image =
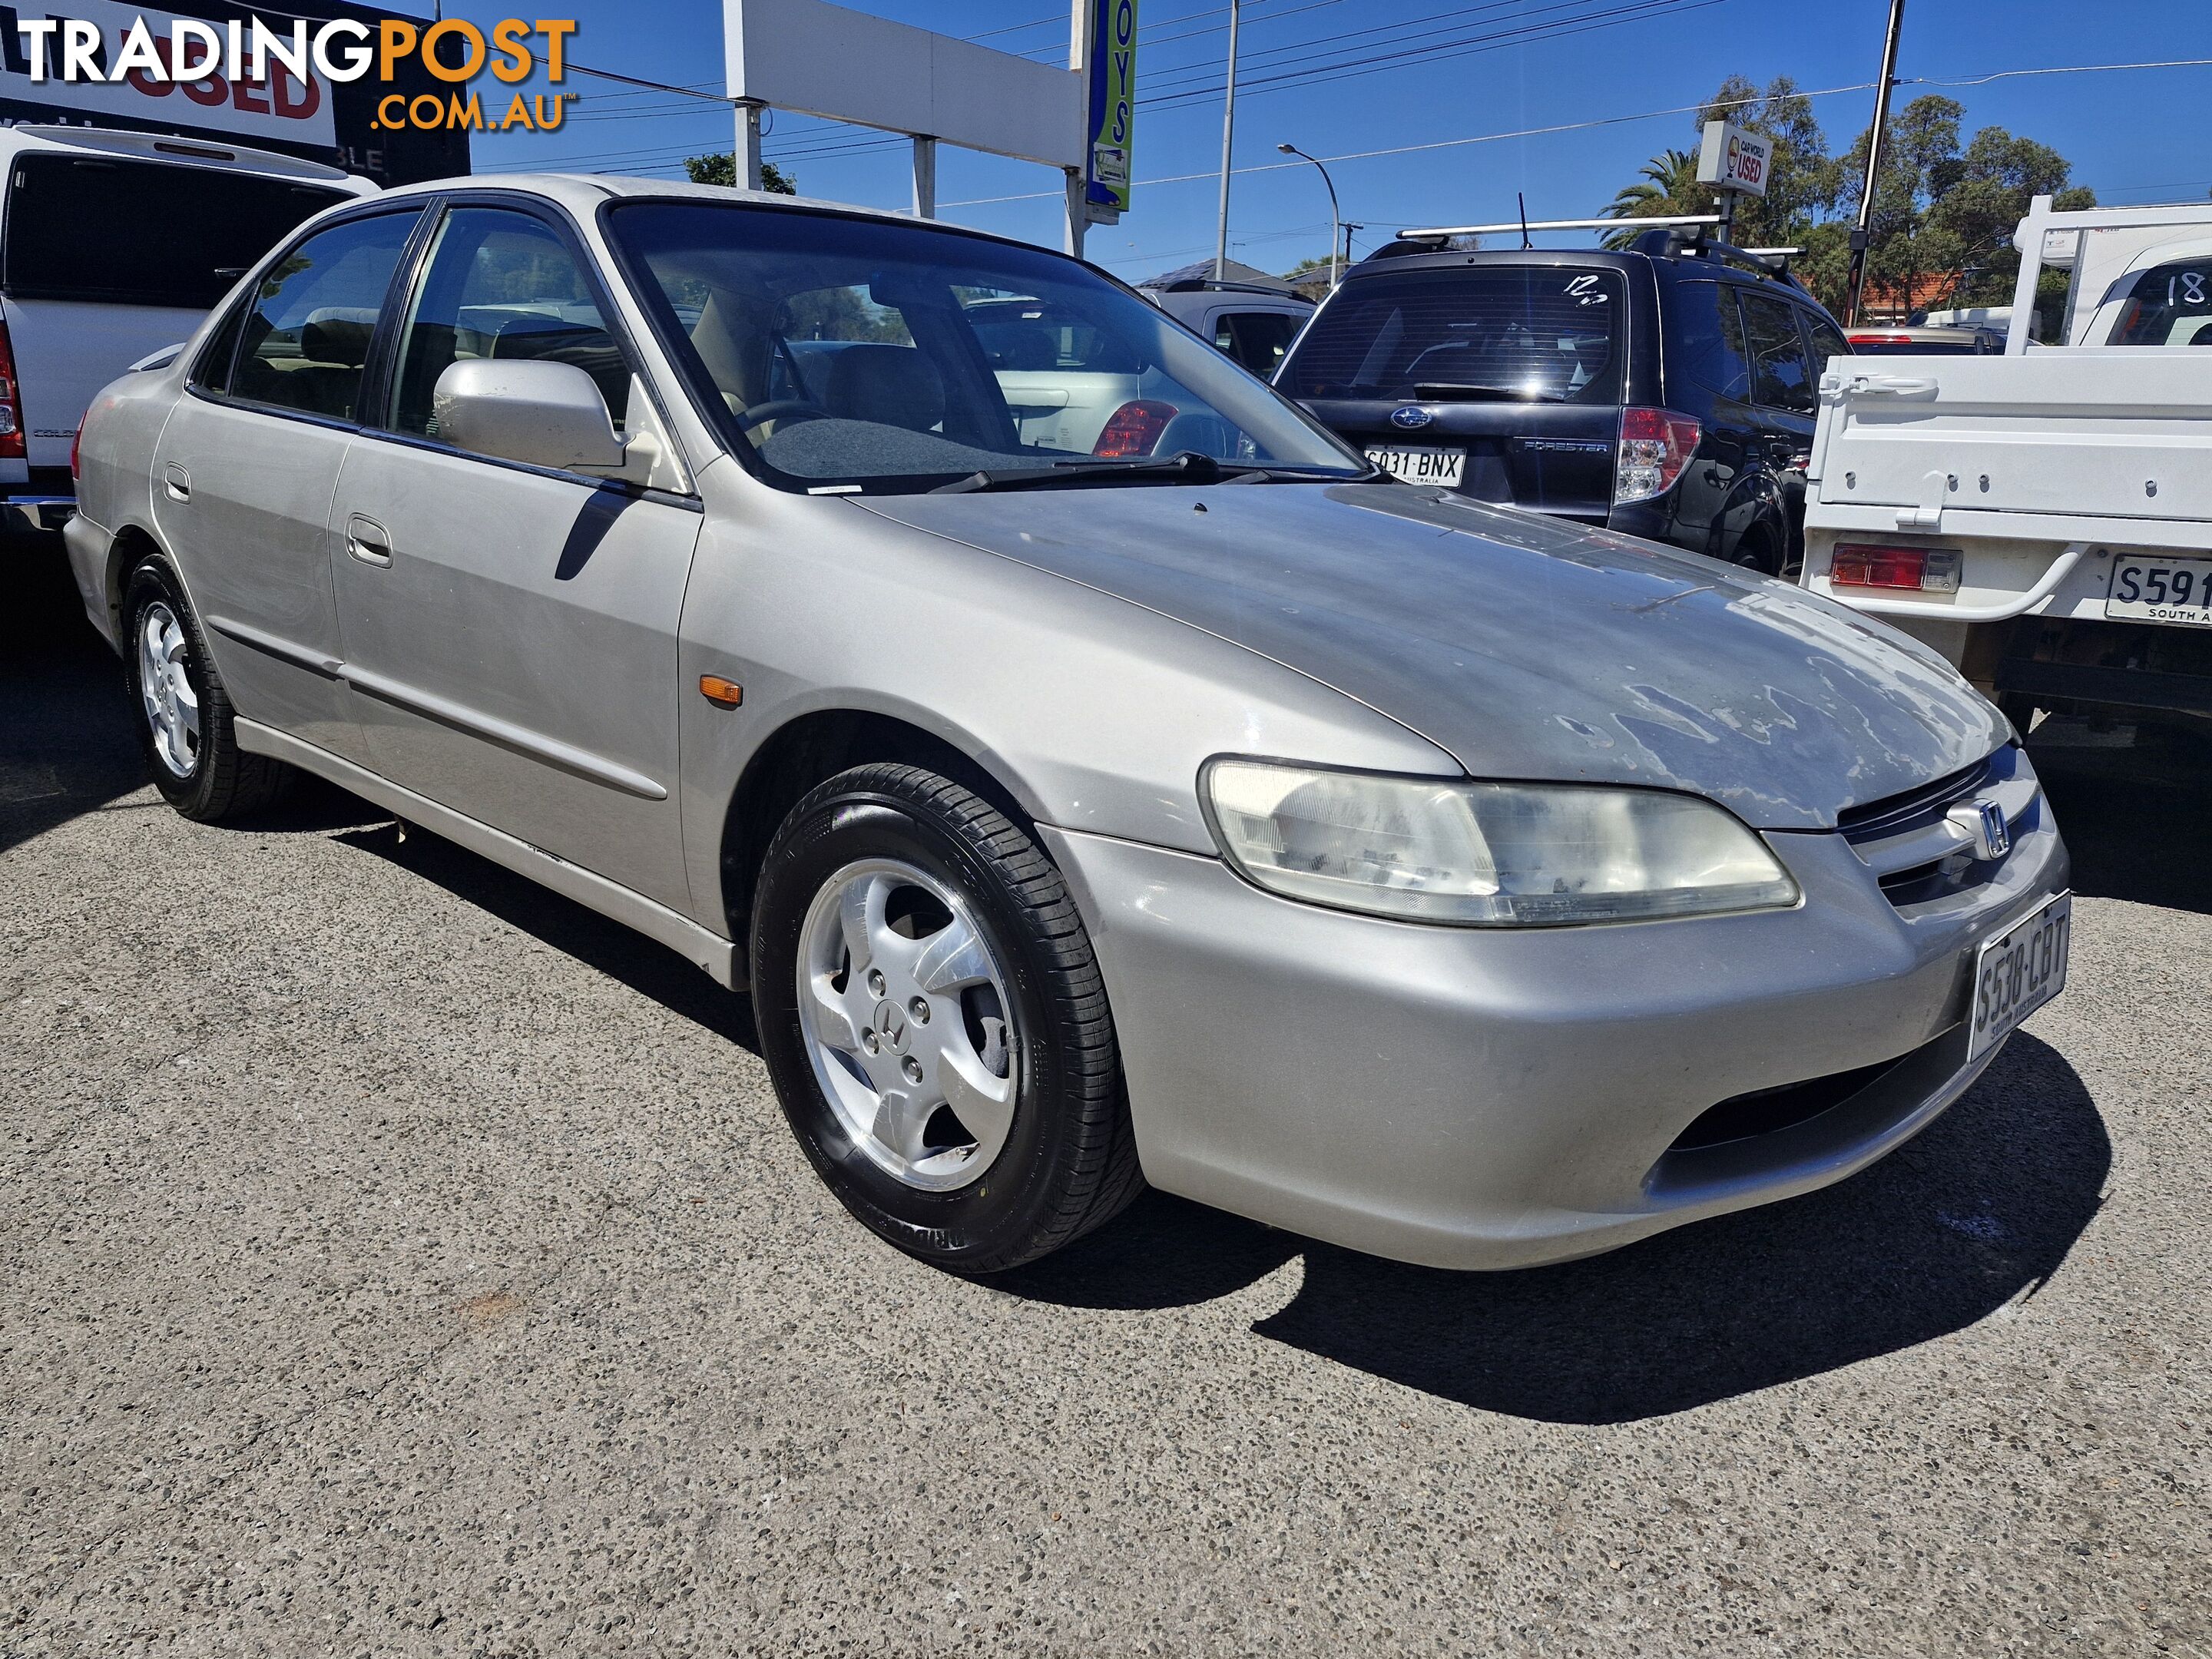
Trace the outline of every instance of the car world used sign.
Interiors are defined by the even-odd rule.
[[[1766,192],[1773,155],[1773,143],[1724,121],[1711,121],[1705,125],[1697,180],[1721,190],[1763,197]]]

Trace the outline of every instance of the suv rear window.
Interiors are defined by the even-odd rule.
[[[18,158],[11,177],[0,257],[0,285],[11,297],[208,309],[301,221],[351,195],[324,188],[207,168],[61,155],[27,155]]]
[[[1286,368],[1284,391],[1299,399],[1352,398],[1615,404],[1622,401],[1626,284],[1620,272],[1607,269],[1501,265],[1396,273],[1358,278],[1347,285],[1306,329]]]
[[[2130,297],[2110,343],[2118,346],[2212,345],[2212,258],[2200,258],[2161,264],[2141,273],[2135,280]]]

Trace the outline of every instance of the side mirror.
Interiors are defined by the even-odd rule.
[[[440,439],[463,451],[551,469],[596,474],[619,473],[628,459],[628,447],[614,428],[606,403],[591,376],[574,365],[547,361],[483,359],[454,362],[441,374],[434,392],[433,408]]]

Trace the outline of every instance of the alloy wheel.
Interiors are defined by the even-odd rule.
[[[880,858],[851,864],[836,872],[816,893],[801,927],[797,967],[799,1018],[816,1078],[846,1133],[867,1158],[895,1179],[918,1190],[947,1193],[983,1176],[1004,1146],[1014,1122],[1019,1043],[1004,971],[964,899],[941,879],[910,863]]]
[[[138,685],[143,710],[153,736],[155,752],[167,769],[179,780],[191,778],[199,763],[202,738],[200,699],[189,677],[190,641],[171,607],[157,600],[146,605],[140,614],[137,638]]]

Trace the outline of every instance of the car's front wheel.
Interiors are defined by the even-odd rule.
[[[1112,1023],[1090,941],[1058,872],[1025,830],[968,788],[916,767],[870,764],[833,777],[796,805],[770,845],[756,894],[751,951],[753,993],[763,1053],[790,1124],[816,1170],[855,1216],[900,1248],[946,1269],[980,1273],[1011,1268],[1054,1249],[1115,1214],[1140,1188]]]
[[[140,718],[139,732],[154,781],[163,796],[183,816],[202,823],[248,817],[275,805],[297,777],[293,769],[268,757],[245,752],[236,744],[232,707],[181,586],[160,557],[148,557],[133,568],[125,584],[123,615],[125,672]]]

